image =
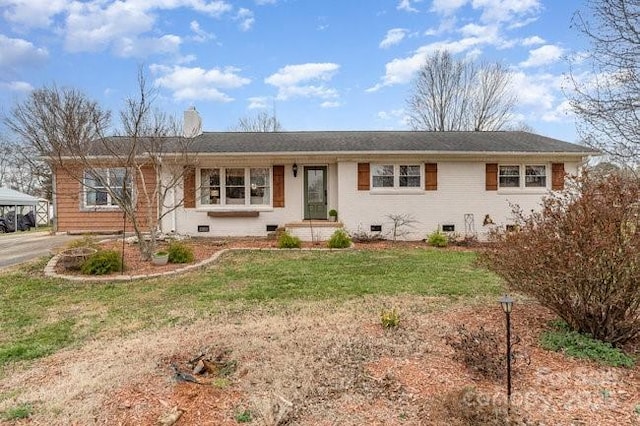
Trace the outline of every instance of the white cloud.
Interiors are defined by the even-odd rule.
[[[537,67],[550,64],[558,61],[562,56],[565,50],[555,45],[545,45],[536,49],[530,50],[528,59],[518,64],[522,67]]]
[[[472,8],[481,10],[481,21],[486,22],[493,22],[497,23],[508,22],[512,25],[519,26],[519,21],[525,19],[528,21],[535,18],[542,8],[540,0],[472,0]]]
[[[573,111],[570,100],[564,100],[559,104],[552,110],[548,111],[541,116],[541,120],[545,122],[557,122],[564,121],[573,116]]]
[[[470,1],[468,0],[433,0],[431,11],[439,13],[445,15],[449,15],[465,5]]]
[[[27,93],[25,92],[30,92],[34,90],[33,86],[30,83],[22,81],[13,81],[6,83],[0,83],[0,87],[9,91]]]
[[[201,28],[199,23],[195,20],[190,23],[190,28],[195,35],[191,38],[197,42],[204,42],[211,39],[215,38],[215,35],[206,31]]]
[[[177,52],[182,41],[178,35],[168,34],[160,29],[157,24],[159,11],[169,11],[179,9],[186,9],[217,18],[235,9],[231,3],[223,0],[90,0],[83,1],[70,0],[0,0],[0,9],[5,20],[26,27],[48,27],[63,37],[65,48],[71,52],[96,52],[108,50],[119,56],[144,56],[157,53],[164,54]],[[239,8],[236,17],[243,32],[250,29],[254,22],[253,13],[247,9]],[[190,28],[196,33],[192,40],[199,41],[211,39],[212,35],[205,32],[197,25]]]
[[[249,104],[248,109],[266,109],[268,106],[269,97],[250,97],[249,99],[248,97]]]
[[[181,37],[174,35],[165,35],[158,38],[130,38],[126,37],[116,41],[113,46],[113,50],[116,55],[123,57],[144,57],[153,54],[159,54],[174,53],[178,51],[182,41]]]
[[[518,101],[520,107],[524,106],[533,111],[541,111],[545,112],[551,110],[559,97],[561,97],[561,90],[563,78],[564,77],[548,73],[532,74],[526,74],[523,72],[515,72],[511,74],[512,78],[511,83],[516,90]]]
[[[2,15],[7,21],[15,23],[28,28],[37,27],[47,27],[51,25],[53,17],[63,12],[66,8],[69,2],[68,0],[10,0],[0,2],[0,6],[7,6]]]
[[[254,14],[251,10],[244,8],[240,8],[235,18],[235,20],[239,21],[239,27],[242,31],[246,31],[250,30],[255,22]]]
[[[321,83],[331,80],[331,79],[340,66],[334,63],[305,63],[307,64],[288,65],[280,69],[275,73],[265,79],[265,82],[278,88],[278,92],[277,99],[284,100],[296,97],[317,97],[325,99],[338,97],[337,90],[325,86]],[[320,86],[314,83],[321,82]]]
[[[340,102],[334,101],[326,101],[322,103],[319,105],[323,108],[336,108],[341,106],[342,105]]]
[[[13,71],[21,67],[37,65],[45,61],[49,55],[47,50],[43,48],[39,48],[35,46],[30,42],[22,39],[10,38],[0,33],[0,69]]]
[[[198,67],[190,68],[179,66],[169,67],[155,64],[150,66],[152,72],[159,75],[155,80],[155,84],[160,87],[168,89],[172,92],[174,99],[179,100],[193,100],[204,99],[222,102],[228,102],[234,100],[220,89],[233,89],[241,87],[250,83],[250,79],[242,77],[238,74],[239,69],[232,67],[228,67],[224,69],[214,68],[207,70]]]
[[[429,55],[437,50],[447,50],[453,54],[464,52],[486,42],[481,39],[476,37],[470,37],[461,40],[449,42],[445,41],[432,43],[421,47],[414,52],[411,56],[403,58],[396,58],[389,62],[385,66],[385,74],[382,78],[381,82],[365,90],[368,92],[373,92],[377,91],[383,87],[400,84],[404,84],[410,82],[415,74],[424,63],[426,59]]]
[[[418,12],[418,10],[412,6],[412,2],[418,2],[422,0],[400,0],[397,6],[398,11],[399,10],[403,10],[407,12]]]
[[[538,36],[532,36],[522,40],[522,45],[524,46],[528,46],[537,45],[545,43],[544,39]]]
[[[380,42],[379,47],[382,48],[388,48],[399,43],[403,40],[407,33],[406,29],[399,28],[395,28],[387,31],[385,38]]]
[[[388,120],[402,118],[405,114],[405,113],[404,109],[400,108],[401,109],[396,109],[388,111],[380,111],[376,114],[377,118],[381,119],[382,120]]]

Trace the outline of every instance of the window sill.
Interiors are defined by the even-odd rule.
[[[368,192],[372,195],[423,195],[426,191],[417,188],[411,189],[393,189],[389,188],[387,189],[373,189]]]
[[[500,195],[543,195],[549,192],[549,188],[510,188],[508,189],[498,189],[497,193]]]
[[[206,216],[213,217],[221,218],[232,217],[258,217],[261,211],[253,210],[236,210],[234,211],[208,211]]]
[[[97,206],[93,207],[89,206],[84,206],[80,208],[81,213],[82,212],[118,212],[123,210],[118,206]]]

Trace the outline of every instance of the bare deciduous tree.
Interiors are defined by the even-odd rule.
[[[274,112],[270,114],[266,112],[262,112],[254,116],[247,116],[240,118],[236,126],[232,128],[232,131],[245,132],[275,132],[282,131],[282,127]]]
[[[485,131],[500,130],[509,122],[516,99],[510,90],[510,75],[506,68],[498,63],[477,65],[473,62],[455,59],[449,51],[438,51],[428,57],[415,79],[412,93],[408,101],[409,123],[414,130],[443,131]]]
[[[8,140],[0,136],[0,187],[6,187],[14,189],[18,191],[50,200],[52,195],[52,175],[50,166],[39,157],[39,153],[31,146]]]
[[[138,92],[136,97],[128,98],[120,114],[122,130],[119,134],[106,136],[111,127],[111,113],[101,108],[99,104],[75,89],[60,89],[54,86],[33,91],[25,101],[16,105],[5,122],[12,131],[49,161],[56,173],[64,173],[82,185],[85,191],[92,191],[98,196],[109,199],[111,204],[119,207],[138,238],[141,253],[149,259],[156,245],[156,233],[163,217],[183,204],[181,199],[169,200],[169,195],[176,195],[175,189],[183,182],[184,166],[191,161],[189,146],[194,138],[183,137],[176,122],[153,107],[155,92],[147,87],[144,73],[141,69],[138,74]],[[161,165],[163,172],[161,176],[158,172]]]
[[[625,0],[587,0],[588,14],[580,11],[573,16],[573,26],[591,42],[591,48],[586,59],[592,68],[590,73],[586,75],[572,71],[570,78],[573,92],[568,93],[573,109],[582,120],[578,129],[585,142],[614,156],[621,162],[638,164],[640,150],[640,35],[640,2]]]

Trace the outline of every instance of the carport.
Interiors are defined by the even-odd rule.
[[[39,202],[39,199],[30,195],[26,194],[7,188],[0,188],[0,216],[4,217],[13,210],[13,223],[14,223],[17,231],[18,215],[24,214],[25,207],[35,212],[36,208]],[[36,222],[36,228],[37,226],[37,220]]]

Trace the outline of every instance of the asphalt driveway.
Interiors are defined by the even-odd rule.
[[[68,242],[79,237],[64,234],[58,235],[50,235],[49,232],[31,232],[27,233],[17,232],[18,233],[0,234],[0,269],[6,268],[15,265],[40,257],[48,255],[51,249],[65,245]]]

